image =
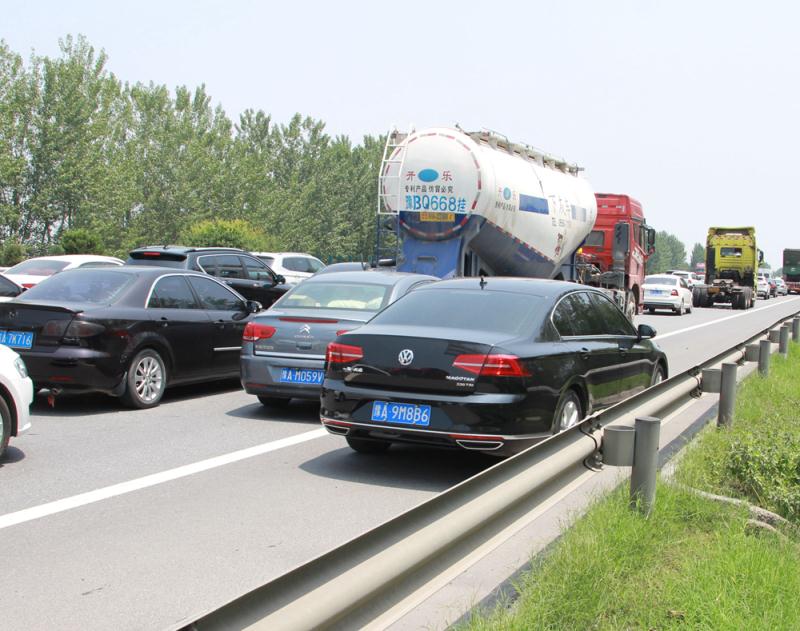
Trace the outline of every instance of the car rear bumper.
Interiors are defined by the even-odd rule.
[[[371,392],[364,389],[347,388],[343,383],[326,380],[321,397],[321,422],[330,433],[357,438],[369,438],[395,442],[422,444],[436,447],[469,449],[507,455],[519,452],[551,435],[552,418],[554,402],[539,402],[524,394],[472,394],[459,396],[379,391]],[[430,423],[425,427],[371,420],[374,401],[431,406]]]
[[[300,356],[280,356],[241,354],[241,382],[244,389],[248,394],[279,397],[298,398],[313,400],[319,400],[321,388],[321,383],[286,383],[281,381],[281,373],[283,368],[291,368],[322,371],[324,367],[324,358],[315,357],[311,358],[304,358]]]
[[[113,357],[103,352],[77,347],[61,347],[52,353],[31,352],[21,351],[30,376],[36,388],[47,388],[75,392],[97,391],[117,395],[125,376],[125,369],[119,357]]]
[[[644,298],[643,304],[643,308],[647,309],[652,308],[660,308],[679,309],[681,302],[679,297],[665,297],[661,298],[657,297],[648,297],[650,296]]]

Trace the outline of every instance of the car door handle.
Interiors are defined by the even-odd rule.
[[[164,317],[161,317],[160,327],[167,327],[169,324],[168,318]]]
[[[224,329],[225,327],[226,322],[223,320],[218,320],[215,324],[216,328],[220,329]]]
[[[585,360],[589,359],[590,354],[588,348],[582,347],[580,350],[580,355],[581,359]]]

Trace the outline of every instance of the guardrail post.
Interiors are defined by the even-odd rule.
[[[781,327],[780,331],[779,346],[779,351],[784,358],[788,356],[789,338],[789,326],[790,325],[786,324]]]
[[[780,329],[771,329],[768,333],[768,338],[771,343],[779,343],[780,339]]]
[[[759,343],[760,351],[759,355],[758,372],[763,377],[768,377],[769,373],[771,346],[771,342],[768,340],[761,340]]]
[[[800,317],[795,316],[792,321],[792,336],[794,342],[800,342]]]
[[[717,426],[720,427],[731,427],[733,420],[736,394],[737,372],[737,365],[734,363],[722,363],[722,370]]]
[[[755,343],[751,343],[746,346],[744,359],[748,362],[754,362],[758,361],[760,350],[759,345]]]
[[[655,501],[656,477],[661,419],[653,417],[646,416],[635,418],[635,432],[633,465],[631,474],[630,501],[631,507],[635,508],[641,513],[648,516],[651,511]]]

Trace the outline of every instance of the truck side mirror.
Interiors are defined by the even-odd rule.
[[[758,253],[758,259],[759,263],[762,263],[764,259],[763,250],[762,252],[759,248]]]
[[[648,254],[652,254],[655,250],[656,233],[655,229],[650,227],[646,227],[647,239],[647,248]]]

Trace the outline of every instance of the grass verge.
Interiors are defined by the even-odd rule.
[[[513,607],[475,614],[465,629],[590,629],[595,630],[650,629],[800,629],[800,608],[796,605],[800,587],[800,543],[768,533],[756,534],[747,525],[748,514],[744,509],[710,501],[670,484],[659,483],[655,509],[647,520],[629,509],[627,484],[599,502],[567,532],[553,549],[518,585],[519,596]],[[709,427],[681,460],[676,476],[680,482],[715,493],[739,496],[800,524],[800,386],[800,346],[791,345],[789,361],[773,356],[772,373],[767,381],[754,375],[738,388],[735,428],[721,431]]]

